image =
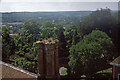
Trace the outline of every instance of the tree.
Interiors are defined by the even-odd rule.
[[[23,25],[23,30],[27,31],[26,30],[29,32],[27,33],[34,34],[39,34],[40,30],[39,24],[34,20],[30,20],[26,21]]]
[[[90,76],[100,70],[102,70],[108,68],[110,61],[112,61],[112,59],[113,59],[115,55],[113,54],[115,53],[114,50],[114,46],[110,37],[104,32],[98,30],[94,30],[89,34],[84,36],[84,37],[80,42],[75,45],[73,45],[70,49],[70,53],[69,60],[70,58],[69,65],[71,69],[72,74],[76,76],[79,76],[83,74],[87,76]]]
[[[9,28],[6,27],[2,27],[2,59],[3,61],[7,61],[10,55],[16,53],[14,52],[15,48],[15,45],[13,40],[9,35]]]
[[[66,46],[66,42],[64,32],[63,26],[62,28],[59,24],[58,26],[60,26],[56,28],[58,29],[55,30],[56,37],[59,41],[59,50],[58,48],[59,57],[67,57],[68,56],[68,52]]]
[[[37,65],[35,61],[29,61],[25,58],[24,57],[18,58],[15,57],[15,62],[11,64],[13,65],[23,69],[27,70],[31,72],[37,73]]]
[[[95,29],[100,30],[105,32],[110,36],[112,30],[112,26],[113,28],[116,23],[116,22],[115,18],[111,15],[111,10],[107,8],[105,9],[101,9],[94,11],[80,23],[80,27],[79,28],[81,32],[82,30],[83,34],[88,34],[93,30],[97,30]]]
[[[55,34],[56,27],[55,29],[56,25],[57,24],[47,21],[43,23],[41,27],[41,35],[43,39],[46,39],[54,36],[55,38],[54,32]]]
[[[33,57],[34,60],[36,54],[35,47],[35,43],[33,42],[36,42],[40,36],[39,37],[40,29],[36,21],[32,20],[31,20],[26,22],[22,25],[24,25],[22,31],[18,37],[17,36],[15,43],[16,41],[16,45],[18,50],[17,49],[16,54],[21,55],[27,58],[28,56],[28,58]]]
[[[117,12],[113,15],[112,16],[112,11],[108,8],[104,9],[100,8],[102,9],[97,9],[99,10],[94,11],[83,20],[80,24],[78,28],[78,33],[81,33],[81,31],[83,35],[82,35],[83,37],[86,33],[87,34],[91,33],[92,30],[100,30],[107,33],[107,34],[112,40],[115,45],[116,48],[119,48],[117,49],[118,53],[120,52],[119,49],[120,51],[119,44],[120,46],[119,39],[119,33],[120,35],[119,31],[120,33],[119,29],[120,31],[119,22],[119,11]]]
[[[81,35],[79,33],[78,35],[77,26],[73,25],[69,25],[65,27],[65,29],[64,33],[67,43],[67,48],[70,48],[71,46],[76,44],[79,40],[80,38],[81,40]]]
[[[21,58],[15,59],[15,63],[14,61],[13,65],[23,68],[23,69],[31,71],[36,73],[37,65],[36,66],[37,62],[37,55],[36,51],[37,47],[36,46],[36,41],[40,38],[39,34],[40,36],[40,29],[37,23],[38,22],[32,21],[31,20],[26,22],[22,25],[24,25],[21,34],[16,37],[15,41],[17,48],[16,46],[16,51],[15,53],[20,56],[24,58]]]
[[[30,21],[26,21],[23,25],[22,31],[17,39],[18,42],[16,42],[18,46],[18,44],[26,45],[25,44],[27,43],[31,45],[34,44],[32,43],[40,39],[41,38],[40,35],[40,28],[38,24],[35,20],[28,20]]]
[[[48,27],[53,28],[55,24],[49,21],[46,21],[42,23],[43,28],[44,27]]]
[[[41,30],[41,34],[43,39],[46,39],[51,37],[59,40],[59,52],[58,50],[59,54],[59,57],[63,57],[68,56],[66,49],[66,42],[65,38],[64,33],[63,25],[59,24],[57,24],[50,22],[44,22],[42,25]]]

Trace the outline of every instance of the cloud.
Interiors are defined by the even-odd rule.
[[[120,0],[2,0],[2,2],[118,2]]]
[[[19,12],[24,11],[28,11],[32,12],[39,11],[73,11],[88,10],[96,10],[98,8],[105,8],[107,7],[113,10],[117,10],[118,8],[117,2],[23,2],[25,3],[21,2],[23,3],[13,2],[3,2],[1,6],[3,7],[0,9],[0,11],[5,12],[14,12],[12,11],[16,12],[15,11]]]

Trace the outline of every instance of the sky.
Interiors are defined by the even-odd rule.
[[[112,10],[118,10],[118,1],[120,0],[84,0],[84,3],[83,0],[0,0],[0,12],[31,12],[46,11],[86,11],[90,10],[88,11],[93,11],[100,8],[105,8],[107,7],[111,9]]]

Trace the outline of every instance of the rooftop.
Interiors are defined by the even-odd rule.
[[[38,77],[37,74],[32,73],[22,69],[16,67],[11,65],[12,64],[10,64],[0,61],[0,66],[2,66],[2,78],[37,78]]]
[[[110,64],[116,66],[120,66],[120,56],[118,57],[111,62]]]

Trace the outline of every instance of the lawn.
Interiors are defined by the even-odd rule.
[[[94,76],[94,78],[107,78],[111,79],[112,77],[112,70],[108,69],[106,69],[104,70],[98,71]]]
[[[112,70],[108,69],[103,70],[99,71],[94,75],[94,78],[111,78],[112,76]],[[62,75],[63,76],[67,75],[67,70],[63,70],[61,73]],[[87,77],[84,75],[82,75],[82,77]]]
[[[96,72],[98,73],[112,73],[112,70],[108,69],[103,70]]]

